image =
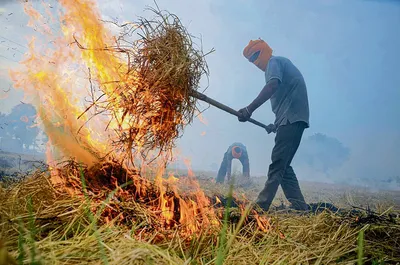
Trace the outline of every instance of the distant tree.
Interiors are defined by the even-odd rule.
[[[9,124],[8,119],[6,114],[2,113],[0,113],[0,151],[9,150],[9,146],[15,144],[12,142],[12,138],[9,134],[9,130],[8,125]],[[14,150],[14,148],[18,150],[19,149],[18,145],[17,145],[13,147]]]
[[[6,116],[5,114],[0,112],[0,137],[2,137],[6,135],[6,127],[7,123]]]
[[[317,133],[307,138],[302,142],[297,155],[296,156],[296,163],[302,163],[316,170],[321,171],[328,175],[331,170],[338,169],[345,162],[349,159],[350,155],[350,149],[346,147],[337,139],[326,135],[321,133]]]
[[[384,182],[394,184],[400,184],[400,176],[392,176],[394,177],[390,177],[386,179],[383,179],[382,182]]]
[[[27,150],[31,148],[36,149],[37,148],[36,139],[40,130],[36,125],[36,111],[34,107],[30,104],[19,104],[12,108],[11,113],[7,115],[1,114],[0,117],[2,121],[2,128],[0,132],[2,139],[2,149],[8,149],[8,151],[22,152]]]

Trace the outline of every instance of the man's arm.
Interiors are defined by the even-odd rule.
[[[228,156],[227,151],[224,155],[224,156],[219,169],[218,172],[216,180],[217,183],[223,183],[225,180],[226,175],[227,171],[227,165],[228,161],[227,158]]]
[[[241,115],[241,117],[238,117],[239,121],[243,122],[249,120],[252,115],[252,113],[269,99],[270,99],[273,94],[278,90],[280,82],[279,79],[273,78],[267,83],[257,97],[251,104],[246,107],[241,109],[238,111]]]
[[[257,108],[258,108],[262,105],[268,100],[270,99],[272,95],[276,92],[279,86],[280,82],[279,80],[274,78],[275,79],[270,80],[264,87],[257,97],[253,101],[247,108],[251,115]]]
[[[270,99],[273,94],[279,89],[280,82],[282,82],[283,77],[284,67],[278,58],[272,57],[268,63],[267,70],[266,68],[265,74],[266,84],[255,100],[251,104],[244,108],[238,111],[241,115],[241,117],[238,117],[239,121],[243,122],[247,121],[251,117],[252,113],[269,99]]]

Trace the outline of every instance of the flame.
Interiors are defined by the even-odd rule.
[[[262,216],[260,216],[257,212],[253,210],[254,218],[255,218],[259,228],[260,229],[264,232],[269,232],[271,230],[271,226],[270,222],[271,218],[266,218]]]
[[[198,115],[197,116],[200,122],[204,124],[204,125],[208,125],[208,121],[206,119],[203,115],[203,114],[197,111],[196,112]]]
[[[116,38],[101,22],[101,16],[95,1],[91,0],[58,0],[64,9],[59,16],[62,31],[57,34],[51,31],[43,16],[28,3],[24,5],[25,13],[31,18],[28,25],[44,36],[41,38],[32,37],[29,43],[29,50],[20,63],[20,69],[14,69],[9,72],[15,88],[24,90],[24,95],[36,107],[41,126],[49,138],[47,145],[46,155],[51,171],[51,180],[54,185],[61,185],[72,195],[76,194],[81,187],[66,186],[66,179],[75,176],[65,176],[56,168],[57,161],[66,157],[82,163],[89,167],[98,164],[106,154],[111,154],[117,158],[126,154],[120,154],[112,148],[112,142],[117,136],[117,131],[126,130],[130,126],[121,122],[125,114],[121,106],[124,95],[123,85],[116,86],[115,82],[126,84],[134,84],[139,81],[137,73],[131,71],[127,74],[129,67],[121,56],[109,52],[106,48],[114,45]],[[183,159],[189,171],[186,177],[176,177],[172,174],[165,180],[166,162],[175,154],[171,151],[157,160],[158,164],[155,170],[155,178],[154,182],[158,190],[158,199],[152,210],[158,213],[163,223],[168,228],[180,226],[182,231],[192,234],[203,227],[220,224],[209,199],[202,190],[191,168],[191,159]],[[114,120],[101,116],[95,116],[84,100],[93,89],[92,83],[96,83],[110,103],[114,113]],[[133,176],[134,196],[145,198],[149,192],[149,183]],[[135,121],[139,130],[135,144],[139,151],[142,145],[141,138],[146,132],[140,130],[145,117],[138,117]],[[265,232],[270,229],[269,220],[257,215],[257,223]],[[139,169],[143,176],[154,169],[143,164]],[[144,102],[150,101],[154,95],[148,94],[140,98]],[[112,174],[110,184],[118,188],[118,181]],[[147,160],[156,155],[158,151],[154,151],[141,160]],[[111,214],[104,217],[108,224],[114,219]],[[203,123],[207,123],[200,113],[199,118]],[[51,12],[46,10],[47,15],[51,18]],[[124,194],[123,190],[119,188],[119,194]],[[119,218],[125,218],[119,212]],[[155,125],[153,130],[160,130]]]
[[[194,174],[191,168],[191,160],[189,158],[185,158],[184,160],[184,164],[187,166],[188,172],[188,177],[194,177]]]
[[[25,13],[31,18],[28,25],[37,29],[43,29],[38,31],[48,38],[47,45],[43,44],[36,45],[37,41],[33,36],[29,44],[29,51],[21,63],[24,67],[20,70],[9,71],[16,88],[21,88],[39,110],[39,116],[45,131],[59,151],[59,156],[72,157],[88,165],[96,163],[100,157],[110,151],[108,140],[112,130],[108,130],[108,135],[97,133],[104,130],[108,121],[97,118],[88,124],[89,118],[84,112],[83,99],[86,96],[90,80],[81,80],[77,83],[75,78],[89,68],[93,76],[102,87],[108,96],[114,96],[113,87],[109,84],[116,80],[127,77],[122,75],[126,68],[117,57],[100,49],[112,45],[115,39],[100,22],[100,16],[94,1],[59,1],[66,13],[60,15],[62,36],[54,36],[44,21],[44,17],[27,2],[24,6]],[[82,49],[70,44],[75,40],[88,49]],[[133,72],[126,81],[132,81],[135,77]],[[116,124],[108,124],[111,128],[115,128]],[[35,47],[47,47],[45,50]],[[48,10],[47,14],[51,14]]]
[[[185,161],[188,167],[188,177],[180,179],[171,174],[169,176],[166,180],[162,178],[164,171],[164,167],[160,167],[156,177],[156,183],[160,192],[159,201],[160,203],[161,215],[168,227],[173,227],[179,223],[182,227],[182,231],[185,231],[190,234],[199,230],[202,226],[209,225],[219,225],[219,222],[209,200],[201,189],[199,184],[190,168],[190,162],[187,158]],[[183,186],[188,187],[193,191],[188,191],[187,197],[192,198],[188,200],[181,197],[178,187],[179,184]],[[166,187],[170,187],[168,191]],[[202,219],[202,223],[198,221]]]

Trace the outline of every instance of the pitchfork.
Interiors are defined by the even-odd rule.
[[[208,103],[213,106],[225,111],[237,117],[241,116],[239,112],[215,100],[210,98],[203,94],[197,91],[193,90],[191,94],[193,97],[200,100]],[[274,128],[273,124],[268,125],[268,126],[251,118],[248,121],[254,124],[267,130],[269,134],[271,130],[271,127]]]

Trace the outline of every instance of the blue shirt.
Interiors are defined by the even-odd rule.
[[[266,83],[270,82],[274,78],[280,81],[279,87],[270,99],[271,103],[271,108],[275,115],[275,126],[286,125],[288,122],[293,123],[298,121],[302,121],[306,123],[309,128],[309,105],[306,85],[303,76],[294,64],[287,58],[279,56],[272,56],[269,61],[265,73],[265,77]]]
[[[247,149],[245,145],[241,143],[237,142],[236,142],[229,146],[229,147],[226,153],[227,153],[228,157],[228,159],[234,159],[233,154],[232,156],[232,151],[233,147],[237,146],[241,148],[242,150],[242,157],[244,157],[248,156],[247,151]]]

